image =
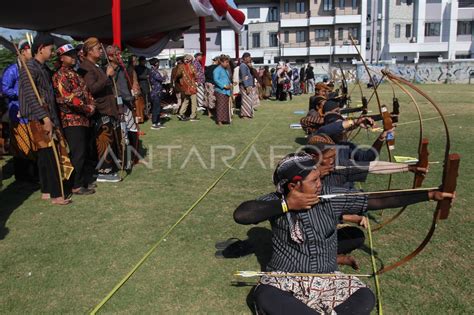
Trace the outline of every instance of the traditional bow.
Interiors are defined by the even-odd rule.
[[[367,73],[369,77],[369,79],[374,89],[374,93],[376,98],[379,111],[379,114],[382,115],[382,107],[379,95],[377,91],[377,87],[370,73],[370,71],[364,59],[361,54],[359,49],[355,43],[353,37],[349,33],[349,37],[350,39],[352,44],[356,50],[359,57],[362,62]],[[388,157],[389,162],[393,161],[392,160],[392,156],[390,148],[388,142],[386,142],[386,146]],[[392,179],[392,175],[389,175],[389,181],[387,189],[389,190],[391,186]],[[364,99],[363,101],[363,107],[364,105]],[[368,106],[368,103],[364,106]]]
[[[343,101],[343,105],[348,105],[349,107],[350,101],[350,97],[348,94],[348,86],[346,78],[344,72],[340,63],[338,63],[339,69],[340,69],[342,78],[341,83],[342,83],[341,88],[341,96]]]
[[[418,161],[417,166],[427,168],[428,166],[428,149],[427,149],[429,141],[423,138],[423,127],[422,116],[420,108],[416,100],[412,94],[402,85],[396,81],[393,81],[393,84],[397,85],[405,94],[407,94],[415,106],[418,117],[419,123],[419,130],[418,153]],[[384,221],[372,230],[377,231],[381,229],[395,220],[408,208],[405,206],[400,209],[397,213],[387,220]],[[424,179],[424,175],[415,172],[415,176],[412,188],[416,188],[421,187],[422,183]],[[394,104],[393,112],[397,112],[399,104]],[[393,80],[388,76],[388,83]],[[385,72],[383,75],[386,76]],[[396,99],[394,96],[394,101]],[[398,116],[397,119],[398,122]]]
[[[384,71],[386,76],[391,80],[405,85],[409,87],[425,98],[435,108],[443,122],[446,137],[445,154],[443,172],[442,183],[440,187],[441,191],[451,193],[455,191],[456,187],[460,158],[460,157],[457,153],[450,154],[450,138],[449,131],[445,117],[439,107],[431,97],[410,82],[400,77],[394,75],[387,71]],[[431,226],[426,236],[417,248],[405,257],[396,262],[377,271],[377,274],[381,274],[394,269],[408,262],[420,253],[430,241],[435,231],[438,221],[441,220],[447,219],[449,215],[451,206],[451,199],[445,199],[438,202],[433,217]],[[427,158],[428,154],[427,147],[427,141],[422,141],[420,153],[424,155],[420,157],[419,165],[427,165]],[[422,178],[415,178],[414,185],[420,184],[421,186]]]

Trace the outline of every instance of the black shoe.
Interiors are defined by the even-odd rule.
[[[181,115],[177,115],[177,118],[181,121],[187,121],[190,119],[185,116]]]
[[[91,182],[93,183],[88,184],[87,189],[93,189],[97,188],[97,186],[96,182]]]
[[[73,192],[73,194],[80,195],[90,195],[95,193],[95,190],[94,189],[90,189],[83,187],[82,187],[77,191]]]

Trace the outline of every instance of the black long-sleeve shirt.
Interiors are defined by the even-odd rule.
[[[323,200],[308,210],[294,211],[283,213],[281,205],[281,195],[275,193],[264,196],[257,200],[244,202],[234,211],[234,218],[237,223],[244,224],[255,224],[266,220],[270,221],[272,228],[272,246],[273,250],[272,257],[267,267],[269,271],[299,272],[308,273],[330,273],[337,270],[337,235],[336,228],[342,214],[358,214],[368,210],[397,207],[423,201],[428,200],[428,192],[406,192],[404,193],[390,193],[368,196],[363,195],[349,196],[338,196],[334,198]],[[322,194],[334,193],[353,192],[353,190],[323,186]],[[291,237],[295,232],[295,226],[302,236],[299,243]]]
[[[238,206],[234,212],[234,219],[237,223],[246,225],[251,224],[257,224],[271,218],[283,215],[280,196],[280,198],[271,200],[266,199],[245,201]],[[393,208],[397,208],[429,200],[428,191],[409,191],[407,192],[388,192],[383,194],[371,195],[366,195],[367,201],[367,205],[366,210],[376,210]],[[351,190],[345,189],[344,192],[354,192]],[[346,196],[350,199],[356,196]],[[330,192],[334,192],[333,188]]]

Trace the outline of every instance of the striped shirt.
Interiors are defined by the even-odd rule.
[[[44,102],[44,107],[41,106],[35,94],[24,67],[20,71],[20,82],[19,89],[20,111],[21,116],[30,120],[41,120],[46,117],[49,117],[55,126],[60,126],[56,108],[55,98],[50,74],[45,65],[33,58],[26,63],[38,91]]]
[[[299,220],[302,227],[304,238],[303,242],[299,244],[292,240],[290,234],[290,226],[287,215],[281,215],[270,219],[272,230],[272,243],[273,251],[271,259],[267,267],[268,271],[298,272],[305,273],[332,273],[338,269],[337,262],[337,232],[336,227],[342,214],[351,213],[357,214],[363,212],[367,209],[367,196],[341,196],[326,200],[322,200],[311,209],[307,211],[290,212],[293,221]],[[345,193],[351,190],[339,188],[323,186],[322,194]],[[278,193],[271,193],[258,199],[267,201],[280,199]]]

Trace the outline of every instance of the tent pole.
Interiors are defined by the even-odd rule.
[[[236,61],[240,64],[239,53],[239,35],[236,31],[235,33],[235,37],[234,35],[235,43],[235,57]]]
[[[204,67],[205,66],[206,60],[207,49],[206,30],[206,26],[205,17],[199,17],[199,22],[200,42],[200,51],[202,54],[202,58],[201,63]]]
[[[112,20],[113,40],[113,44],[122,49],[121,46],[121,0],[112,0]]]

